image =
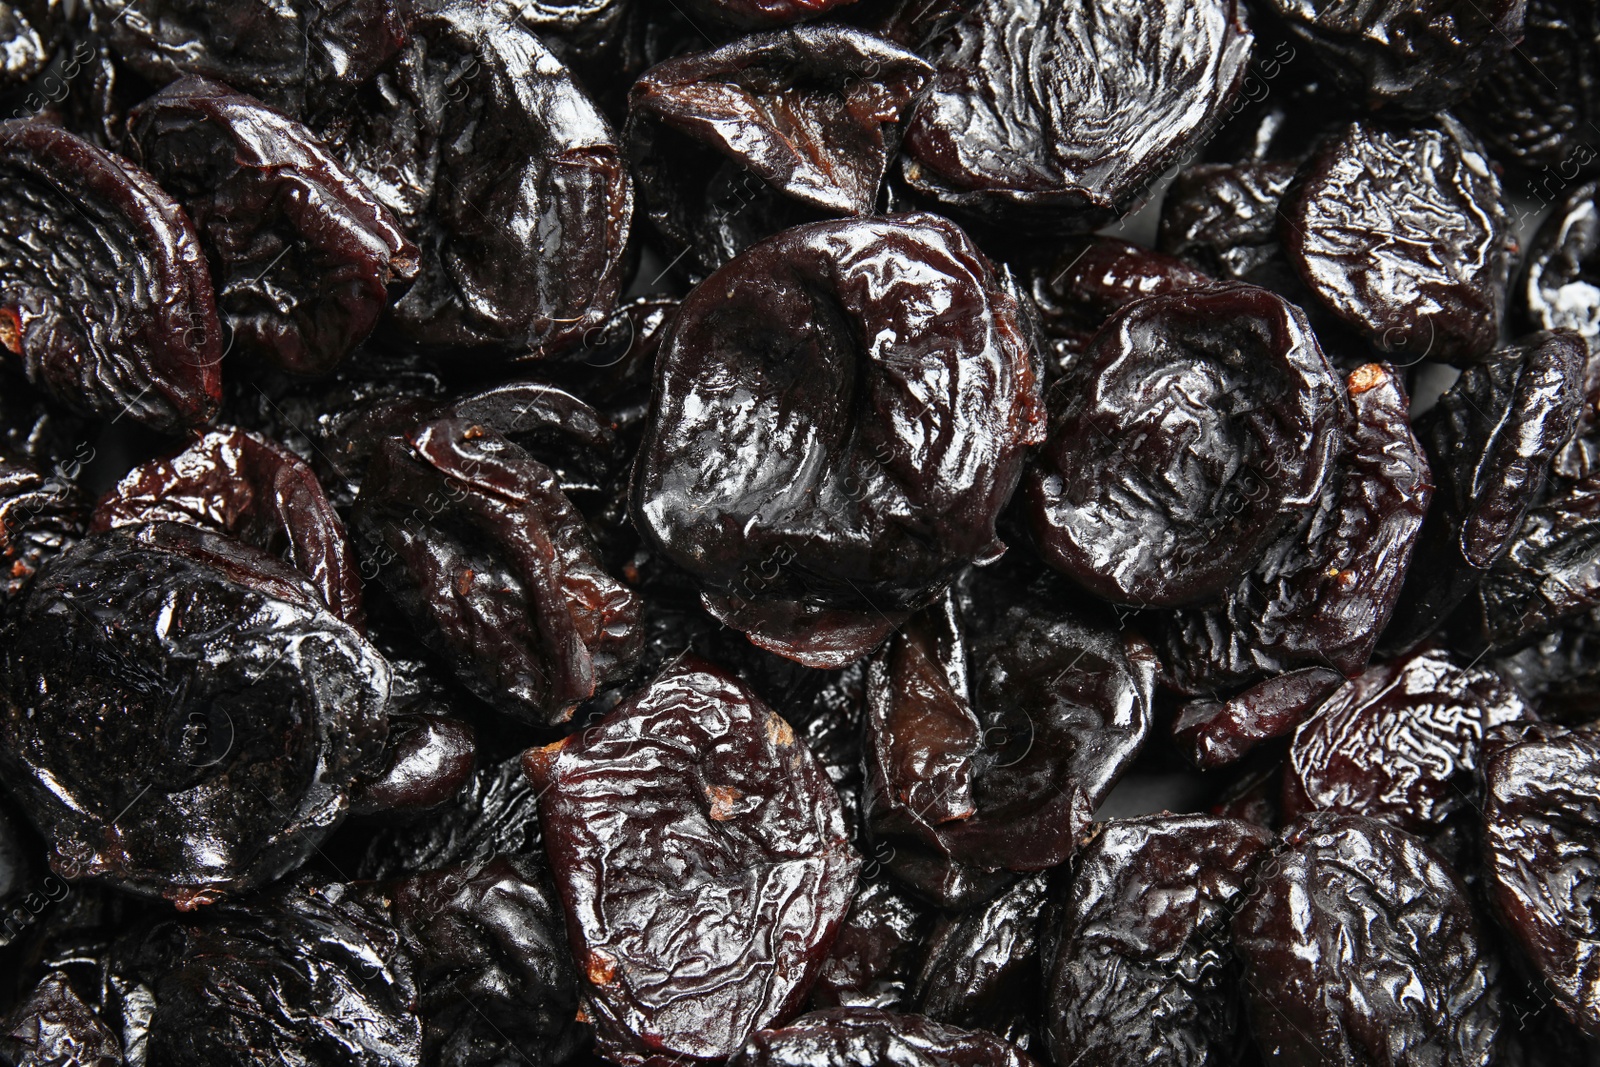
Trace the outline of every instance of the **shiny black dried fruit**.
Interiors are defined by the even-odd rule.
[[[959,913],[942,915],[927,941],[926,955],[916,979],[916,1011],[936,1021],[965,1028],[987,1030],[1026,1049],[1037,1048],[1040,1004],[1042,942],[1046,936],[1042,914],[1048,905],[1052,876],[1043,872],[1022,879],[993,900]]]
[[[124,1067],[122,1043],[115,1034],[74,991],[66,975],[54,972],[41,979],[30,994],[0,1021],[0,1060],[20,1067]]]
[[[1544,220],[1531,242],[1515,292],[1522,314],[1536,329],[1575,331],[1592,345],[1600,339],[1600,247],[1600,183],[1591,182],[1574,187],[1557,204],[1553,213]]]
[[[815,1008],[864,1007],[903,1011],[908,1005],[927,936],[934,923],[933,911],[885,878],[866,882],[855,896],[828,957],[819,969],[809,1002]]]
[[[843,1008],[807,1014],[782,1027],[758,1031],[728,1063],[728,1067],[967,1067],[1035,1067],[1033,1059],[998,1037],[979,1031],[967,1031],[918,1016],[863,1008]]]
[[[1183,705],[1171,723],[1172,740],[1199,769],[1210,769],[1235,762],[1263,742],[1288,735],[1346,680],[1339,672],[1323,667],[1305,667],[1263,680],[1228,699],[1199,698]]]
[[[1168,188],[1162,199],[1158,247],[1219,278],[1266,284],[1276,281],[1274,271],[1281,257],[1278,216],[1279,205],[1298,171],[1296,164],[1288,162],[1259,162],[1231,164],[1202,164],[1184,169]]]
[[[478,767],[452,798],[418,818],[386,826],[373,833],[353,874],[363,878],[390,879],[416,873],[454,867],[477,870],[497,857],[536,854],[542,842],[536,792],[521,769],[520,757],[514,757]]]
[[[46,475],[29,464],[0,459],[0,602],[14,600],[22,593],[41,566],[70,547],[84,533],[87,507],[82,495],[75,483],[59,475]]]

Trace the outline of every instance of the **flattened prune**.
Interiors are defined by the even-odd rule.
[[[817,667],[842,667],[870,650],[909,612],[928,604],[968,563],[995,560],[1003,550],[994,525],[1020,474],[1024,446],[1038,440],[1043,427],[1036,366],[1023,332],[1018,305],[964,233],[936,215],[913,214],[816,223],[791,229],[754,246],[707,279],[685,300],[661,346],[653,407],[633,476],[633,515],[648,543],[700,582],[708,610],[762,647]]]
[[[1277,852],[1263,861],[1259,879],[1231,922],[1235,949],[1243,963],[1247,1004],[1256,1044],[1282,1067],[1381,1065],[1385,1067],[1488,1067],[1502,1016],[1497,971],[1457,876],[1416,838],[1381,821],[1319,812],[1290,825]]]
[[[475,733],[467,722],[444,715],[410,712],[402,714],[391,707],[390,728],[381,763],[358,783],[352,795],[351,812],[359,815],[394,811],[415,812],[436,808],[447,803],[469,784],[473,774],[476,754]]]
[[[824,959],[854,894],[859,861],[850,847],[840,803],[826,775],[789,726],[739,683],[699,661],[684,658],[592,728],[523,758],[537,789],[545,844],[564,905],[585,1015],[594,1023],[598,1051],[623,1065],[660,1064],[683,1058],[709,1059],[733,1055],[754,1031],[781,1019],[798,1007]]]
[[[900,1014],[867,1008],[845,1008],[809,1013],[780,1028],[758,1031],[728,1063],[728,1067],[945,1067],[1034,1067],[1034,1061],[1009,1043],[981,1031],[966,1031],[915,1015]]]
[[[28,997],[0,1021],[0,1059],[20,1067],[123,1067],[125,1061],[120,1040],[76,994],[63,973],[55,972],[43,978]]]
[[[90,536],[42,570],[21,603],[19,622],[4,641],[5,715],[0,721],[0,754],[19,799],[52,848],[52,865],[63,874],[103,876],[128,889],[166,896],[184,908],[260,885],[301,864],[342,819],[352,778],[382,751],[390,673],[379,653],[330,613],[309,581],[270,555],[224,537],[172,522]]]
[[[916,980],[916,1010],[936,1021],[965,1028],[988,1030],[1026,1049],[1034,1048],[1040,1011],[1042,912],[1046,905],[1051,880],[1047,874],[1038,874],[1020,880],[994,900],[959,914],[942,916],[928,940],[926,956]]]
[[[1243,1043],[1235,963],[1227,932],[1231,910],[1245,893],[1252,870],[1271,844],[1268,832],[1243,822],[1200,815],[1159,815],[1107,823],[1079,855],[1053,952],[1053,969],[1046,982],[1046,1019],[1050,1051],[1058,1064],[1091,1063],[1114,1067],[1162,1063],[1205,1065],[1238,1063]]]
[[[210,277],[196,232],[182,208],[141,169],[63,130],[36,122],[16,120],[0,123],[0,219],[0,346],[24,367],[30,380],[63,404],[85,413],[112,419],[125,414],[156,429],[175,432],[210,421],[220,405],[221,332]]]
[[[73,482],[58,475],[47,476],[30,465],[0,458],[0,602],[14,600],[22,593],[41,566],[70,547],[84,532],[87,508],[81,493]]]

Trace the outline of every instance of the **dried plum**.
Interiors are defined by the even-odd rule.
[[[982,1031],[966,1031],[915,1015],[900,1014],[867,1008],[845,1008],[809,1013],[780,1028],[757,1031],[728,1063],[728,1067],[951,1067],[1034,1067],[1034,1061],[1010,1044]]]
[[[1158,245],[1163,250],[1218,278],[1265,284],[1274,279],[1272,269],[1280,258],[1278,209],[1299,168],[1292,162],[1259,162],[1234,164],[1202,164],[1184,169],[1168,188],[1162,200]]]
[[[1199,769],[1210,769],[1235,762],[1264,741],[1289,735],[1346,680],[1339,672],[1323,667],[1306,667],[1267,679],[1226,700],[1203,698],[1185,703],[1170,725],[1173,740]]]
[[[931,910],[884,878],[866,882],[855,896],[827,959],[822,963],[809,1002],[815,1008],[862,1007],[901,1011],[909,1005],[918,965],[934,920]]]
[[[419,819],[385,827],[372,835],[354,873],[363,878],[392,879],[415,873],[454,867],[477,870],[498,856],[523,856],[537,853],[542,845],[536,794],[521,767],[520,756],[479,767],[454,796]]]
[[[0,1022],[0,1060],[23,1067],[123,1067],[124,1061],[122,1045],[116,1034],[77,996],[65,975],[55,972],[43,978],[28,997]]]
[[[46,475],[29,464],[0,459],[0,583],[0,602],[14,600],[22,593],[41,566],[70,547],[84,532],[87,508],[81,493],[73,482],[58,475]]]
[[[1575,331],[1592,345],[1600,341],[1600,220],[1600,183],[1592,182],[1574,187],[1545,219],[1531,241],[1516,290],[1522,313],[1537,329]]]
[[[352,794],[351,812],[359,815],[397,811],[414,812],[437,808],[453,799],[468,785],[475,769],[476,739],[471,725],[446,715],[390,711],[390,728],[381,762],[357,784]]]
[[[927,940],[927,951],[916,981],[916,1011],[940,1023],[992,1032],[1025,1049],[1033,1048],[1040,1006],[1041,911],[1045,908],[1051,885],[1048,874],[1038,874],[1023,879],[991,901],[958,914],[942,916]]]

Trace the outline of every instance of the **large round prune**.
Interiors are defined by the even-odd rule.
[[[1253,41],[1236,0],[1149,0],[1136,4],[1107,4],[1083,0],[979,0],[942,36],[932,59],[936,72],[933,85],[908,124],[901,174],[912,188],[959,212],[1000,222],[1089,230],[1121,214],[1184,151],[1213,130],[1242,82]]]
[[[728,1067],[944,1067],[1036,1067],[1032,1059],[1009,1043],[982,1031],[967,1031],[919,1016],[864,1008],[841,1008],[807,1014],[779,1028],[757,1031],[728,1063]]]
[[[797,1009],[824,959],[855,891],[859,861],[850,847],[839,800],[825,773],[787,724],[732,678],[692,658],[678,661],[598,724],[555,745],[526,752],[523,763],[538,789],[545,844],[567,916],[568,934],[581,979],[580,996],[601,1054],[624,1065],[659,1064],[678,1059],[732,1056],[752,1033]]]
[[[52,848],[52,866],[63,873],[101,876],[135,891],[164,895],[185,907],[260,885],[301,864],[337,825],[347,806],[350,781],[383,750],[390,672],[386,661],[352,629],[331,615],[307,579],[271,556],[225,537],[171,522],[89,536],[42,571],[21,604],[18,622],[4,642],[5,714],[0,721],[0,754],[18,796]]]
[[[700,581],[708,609],[759,645],[813,666],[838,667],[862,656],[910,612],[925,606],[968,563],[995,560],[1003,550],[994,525],[1019,476],[1024,446],[1038,440],[1043,427],[1037,373],[1013,297],[1002,289],[989,263],[955,225],[927,213],[815,223],[791,229],[753,247],[703,282],[681,306],[659,353],[655,400],[634,473],[632,513],[647,542]]]
[[[174,432],[209,421],[220,405],[221,332],[210,278],[198,237],[185,212],[146,172],[63,130],[37,122],[16,120],[0,123],[0,355],[19,359],[30,380],[73,409],[105,418],[130,417],[155,428]]]

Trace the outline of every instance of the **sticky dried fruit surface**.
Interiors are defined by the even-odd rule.
[[[0,459],[0,584],[0,600],[13,600],[22,593],[41,566],[71,546],[84,532],[87,508],[81,492],[74,483],[58,474],[47,475],[27,463]]]
[[[1497,157],[1547,176],[1540,168],[1553,168],[1564,180],[1593,167],[1600,158],[1590,141],[1594,122],[1600,113],[1600,11],[1580,0],[1528,0],[1524,33],[1518,46],[1488,67],[1467,105],[1473,122]]]
[[[729,1067],[854,1067],[868,1063],[885,1067],[1034,1067],[1034,1060],[1007,1042],[981,1031],[966,1031],[919,1016],[861,1008],[828,1010],[805,1015],[785,1026],[756,1033],[729,1063]]]
[[[1515,293],[1521,310],[1533,326],[1547,330],[1571,330],[1592,344],[1600,335],[1600,202],[1600,184],[1590,182],[1576,186],[1557,203],[1555,210],[1541,225],[1530,244]]]

